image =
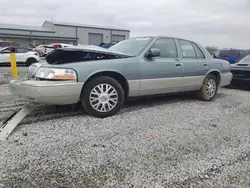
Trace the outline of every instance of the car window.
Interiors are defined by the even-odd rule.
[[[30,50],[23,48],[17,48],[16,51],[16,53],[26,53]]]
[[[204,59],[205,59],[205,57],[202,51],[201,50],[196,44],[192,43],[196,53],[197,57],[197,58]]]
[[[190,42],[183,40],[178,40],[180,44],[182,52],[182,57],[185,58],[196,58],[196,54],[191,42]]]
[[[178,57],[177,48],[174,40],[169,38],[163,38],[159,39],[155,42],[151,48],[156,48],[160,49],[161,52],[160,57],[169,58],[176,58]]]
[[[1,53],[8,53],[15,52],[15,48],[10,47],[6,47],[6,48],[1,49]]]
[[[219,57],[233,57],[238,58],[239,56],[239,50],[222,50],[219,55]]]

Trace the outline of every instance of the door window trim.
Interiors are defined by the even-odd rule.
[[[182,39],[177,39],[178,43],[180,47],[181,53],[181,58],[184,59],[197,59],[197,55],[195,50],[193,46],[191,41],[186,40]],[[183,53],[182,46],[180,43],[180,41],[184,41],[190,43],[194,51],[196,57],[183,57]]]
[[[191,42],[192,45],[195,51],[196,57],[196,59],[206,59],[206,57],[202,50],[197,46],[199,45],[197,45],[193,42]],[[199,58],[197,52],[196,48],[195,47],[195,46],[199,49],[203,56],[203,58]]]

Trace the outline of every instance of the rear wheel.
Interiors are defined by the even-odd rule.
[[[114,115],[115,114],[119,111],[122,106],[124,102],[124,91],[122,87],[119,82],[114,79],[110,77],[105,76],[102,76],[94,78],[89,82],[87,83],[82,92],[81,98],[82,104],[85,110],[90,114],[97,117],[103,118]]]
[[[33,58],[29,58],[26,62],[26,65],[29,66],[32,64],[37,62],[37,60]]]
[[[217,93],[218,89],[218,84],[219,84],[217,79],[215,75],[209,74],[205,79],[201,88],[199,92],[198,91],[198,96],[200,100],[206,101],[210,101],[214,99]]]

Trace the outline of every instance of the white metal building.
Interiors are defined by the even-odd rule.
[[[30,43],[38,45],[39,44],[48,44],[56,42],[68,43],[73,44],[90,44],[99,45],[104,42],[105,43],[124,40],[124,39],[128,39],[130,34],[130,30],[123,29],[119,28],[106,27],[77,24],[70,23],[58,22],[45,21],[42,27],[30,26],[19,25],[9,24],[0,24],[0,41],[10,41],[17,42],[23,45],[27,45]]]

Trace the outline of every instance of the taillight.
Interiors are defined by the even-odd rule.
[[[44,51],[45,51],[46,54],[47,50],[46,47]]]

